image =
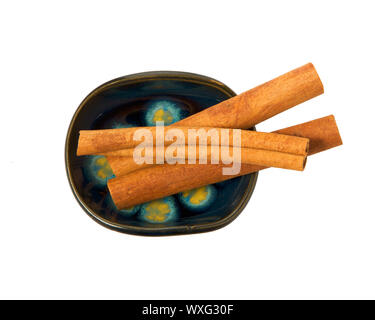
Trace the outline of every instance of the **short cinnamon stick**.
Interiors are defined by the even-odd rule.
[[[227,176],[222,174],[222,169],[225,165],[204,164],[181,165],[177,164],[175,165],[162,165],[135,171],[126,175],[114,178],[108,181],[108,185],[112,198],[118,209],[124,208],[156,199],[194,188],[222,181],[261,170],[267,167],[242,164],[240,174],[233,176]],[[293,135],[308,138],[310,142],[309,155],[313,154],[341,145],[342,141],[333,115],[322,118],[298,125],[276,131],[282,134]]]
[[[313,65],[309,63],[252,89],[191,116],[178,122],[177,125],[182,126],[187,126],[191,125],[198,126],[236,128],[247,129],[290,108],[317,96],[324,92],[322,83]]]

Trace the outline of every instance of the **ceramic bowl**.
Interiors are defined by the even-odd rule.
[[[186,234],[216,230],[229,224],[241,213],[252,195],[257,179],[257,173],[225,181],[202,189],[170,196],[156,205],[150,203],[119,211],[114,207],[105,182],[114,176],[103,158],[92,156],[76,157],[79,130],[115,128],[151,125],[152,120],[161,117],[172,123],[182,118],[200,111],[234,96],[234,92],[221,82],[202,75],[180,72],[159,71],[134,74],[115,79],[100,86],[90,93],[79,106],[73,117],[68,130],[65,148],[65,160],[68,179],[75,198],[86,213],[97,222],[110,229],[130,234],[152,236]],[[160,212],[164,210],[164,217],[160,218]],[[169,219],[164,219],[166,211]],[[157,211],[147,214],[156,208]]]

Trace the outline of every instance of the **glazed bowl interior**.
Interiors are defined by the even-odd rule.
[[[92,173],[93,167],[99,163],[94,156],[77,157],[76,152],[79,134],[79,130],[103,129],[150,125],[147,119],[150,108],[163,104],[176,108],[177,112],[171,111],[169,119],[173,122],[202,110],[234,96],[234,92],[223,84],[213,79],[201,75],[179,72],[150,72],[127,76],[113,80],[97,88],[85,98],[74,115],[69,128],[66,143],[66,166],[69,182],[76,198],[84,210],[95,220],[105,226],[115,230],[138,235],[165,235],[190,233],[214,230],[224,226],[236,218],[247,203],[255,186],[257,175],[256,173],[229,180],[210,186],[210,190],[215,198],[208,206],[191,208],[182,201],[181,195],[172,195],[170,199],[173,203],[173,209],[176,216],[172,221],[164,223],[151,223],[140,218],[140,212],[130,214],[117,210],[112,201],[105,182],[94,178]],[[137,210],[142,210],[142,204]]]

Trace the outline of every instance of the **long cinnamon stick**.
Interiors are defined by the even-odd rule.
[[[317,96],[324,92],[322,83],[313,65],[310,63],[293,70],[272,80],[241,94],[202,111],[178,122],[172,125],[173,126],[217,127],[232,128],[249,128],[267,119],[292,107]],[[139,165],[132,161],[110,156],[106,158],[117,176],[125,174],[149,166],[148,164]]]
[[[126,175],[114,178],[108,181],[108,185],[112,198],[118,209],[124,208],[170,195],[187,190],[222,181],[261,170],[267,167],[242,164],[240,173],[234,176],[222,175],[222,169],[225,165],[204,164],[178,165],[162,165],[135,171]],[[305,137],[310,140],[309,156],[313,154],[341,145],[342,141],[333,115],[322,118],[298,125],[276,131],[278,133]]]
[[[168,136],[172,139],[178,132],[180,139],[171,147],[153,147],[158,141],[156,134],[161,128],[149,127],[141,128],[128,128],[105,130],[81,131],[78,150],[80,154],[100,154],[108,157],[119,156],[126,157],[123,161],[132,161],[136,163],[145,163],[157,164],[156,159],[164,159],[168,164],[172,160],[194,160],[194,164],[199,157],[199,163],[206,163],[212,159],[218,161],[215,163],[242,163],[260,165],[302,171],[305,165],[308,146],[308,139],[304,138],[273,133],[265,133],[245,130],[233,129],[211,128],[170,127],[162,128],[162,138],[163,144],[170,144],[174,141],[165,141]],[[149,141],[143,141],[141,149],[129,148],[141,143],[134,140],[137,132],[146,133],[150,137]],[[113,172],[118,175],[119,170],[110,162]],[[185,143],[191,143],[195,146],[195,153],[192,148]],[[219,147],[227,147],[228,153]],[[176,154],[170,154],[171,149]],[[183,144],[175,146],[177,142]],[[236,134],[240,141],[235,139]],[[191,132],[195,133],[188,137]],[[202,139],[203,134],[206,138]],[[117,150],[124,147],[128,148]],[[115,150],[107,152],[102,151]]]
[[[99,130],[81,130],[78,143],[77,155],[91,155],[120,156],[128,156],[129,152],[127,149],[137,147],[141,142],[135,139],[136,132],[140,133],[144,130],[153,136],[148,145],[147,141],[142,141],[142,146],[156,146],[158,142],[156,136],[158,128],[154,127],[132,127],[130,128],[111,129]],[[308,146],[308,139],[273,133],[268,133],[245,130],[239,130],[241,137],[241,148],[251,148],[296,154],[306,154]],[[230,129],[201,127],[180,127],[175,126],[163,128],[163,136],[161,137],[164,145],[171,145],[174,141],[168,141],[166,137],[173,137],[176,130],[184,137],[183,145],[192,143],[197,145],[202,141],[198,137],[205,133],[207,139],[202,142],[208,145],[221,145],[234,146],[234,130]],[[201,134],[191,137],[192,142],[187,138],[192,131]],[[227,137],[226,142],[222,138]]]

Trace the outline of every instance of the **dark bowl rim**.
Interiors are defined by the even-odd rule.
[[[156,227],[151,228],[138,226],[128,226],[105,219],[96,213],[86,205],[84,200],[80,198],[78,191],[74,185],[70,169],[69,152],[69,143],[73,127],[77,117],[90,99],[96,95],[104,91],[121,83],[132,84],[146,81],[159,80],[186,80],[189,82],[214,87],[232,98],[236,93],[223,83],[215,79],[202,75],[194,73],[177,71],[149,71],[147,72],[137,73],[124,76],[113,79],[99,86],[90,92],[79,105],[70,122],[65,142],[65,168],[69,184],[75,198],[83,210],[95,221],[103,226],[112,230],[133,235],[148,236],[161,236],[180,235],[198,233],[213,231],[224,227],[236,219],[244,209],[253,193],[258,177],[258,172],[252,173],[253,177],[250,181],[237,207],[232,210],[232,212],[223,218],[213,222],[191,225]]]

